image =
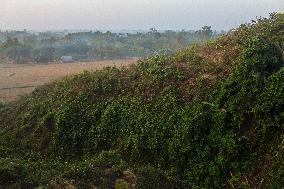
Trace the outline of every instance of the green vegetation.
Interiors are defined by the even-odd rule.
[[[217,36],[217,31],[213,32],[210,26],[204,26],[201,30],[195,31],[170,31],[172,30],[160,32],[153,28],[151,28],[149,32],[125,33],[117,33],[96,31],[71,33],[61,32],[49,32],[35,33],[24,31],[12,31],[0,32],[0,58],[7,58],[16,63],[25,63],[30,62],[45,63],[57,60],[66,55],[73,56],[75,60],[86,60],[109,59],[135,57],[143,57],[160,51],[168,53],[172,53],[186,47],[190,44],[204,42]]]
[[[33,187],[50,188],[61,188],[75,186],[79,188],[134,188],[181,188],[281,188],[284,184],[284,83],[283,36],[284,14],[271,14],[270,18],[260,19],[251,24],[242,25],[238,29],[205,44],[195,45],[171,55],[158,54],[142,60],[129,68],[107,68],[101,71],[89,72],[69,77],[38,88],[30,95],[14,102],[0,106],[0,186],[10,188],[29,188]]]

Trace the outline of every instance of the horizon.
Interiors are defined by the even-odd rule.
[[[47,32],[58,33],[77,33],[92,32],[96,32],[98,31],[104,33],[108,32],[115,33],[120,34],[118,33],[124,34],[128,33],[133,34],[135,34],[139,32],[141,33],[145,33],[149,32],[152,28],[151,28],[147,29],[116,29],[118,30],[112,29],[107,30],[105,29],[63,29],[39,30],[35,30],[19,29],[21,30],[13,29],[0,29],[0,32],[18,32],[37,33],[43,33]],[[194,30],[188,29],[190,30],[180,29],[167,29],[161,30],[157,29],[157,31],[161,33],[163,33],[167,31],[178,32],[184,31],[189,32],[195,32],[203,28],[199,28],[199,29]],[[230,31],[232,29],[226,30],[213,30],[215,29],[211,30],[214,32],[221,33]],[[154,29],[156,29],[157,28],[153,28]]]
[[[0,3],[0,30],[37,31],[89,30],[94,31],[118,31],[123,30],[132,31],[139,30],[146,31],[150,28],[155,28],[160,31],[169,30],[177,31],[182,29],[189,30],[197,30],[206,25],[211,26],[213,30],[219,31],[223,30],[227,31],[237,27],[241,24],[249,22],[257,17],[268,17],[271,12],[284,12],[284,1],[276,0],[241,0],[237,1],[229,0],[213,0],[209,2],[205,0],[181,0],[177,3],[172,0],[144,0],[134,1],[128,0],[114,1],[110,0],[106,1],[98,0],[69,0],[67,4],[65,0],[42,0],[39,2],[35,0],[2,0]]]

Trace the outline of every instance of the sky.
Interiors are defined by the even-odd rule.
[[[179,30],[183,29],[190,30],[200,29],[203,26],[208,25],[217,30],[226,30],[234,28],[243,23],[249,22],[257,16],[267,17],[272,12],[284,12],[284,0],[0,0],[0,30],[23,30],[23,29],[40,31],[49,30],[61,30],[65,29],[72,30],[77,29],[100,30],[135,30],[139,29],[146,30],[150,28],[155,28],[159,30]]]

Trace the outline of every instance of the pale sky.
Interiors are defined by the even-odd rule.
[[[51,30],[74,29],[89,29],[94,30],[98,29],[109,30],[132,29],[148,29],[152,27],[162,30],[167,29],[179,30],[182,29],[198,29],[205,25],[210,25],[214,29],[218,30],[235,28],[242,23],[248,22],[258,16],[266,17],[272,12],[284,12],[284,0],[0,0],[0,30],[12,29],[21,30],[25,29],[32,30]]]

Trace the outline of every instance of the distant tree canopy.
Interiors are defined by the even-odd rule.
[[[2,49],[0,50],[3,50],[5,55],[9,58],[13,60],[18,63],[23,63],[30,60],[31,58],[32,47],[26,44],[22,43],[21,44],[17,38],[9,38],[1,45]]]
[[[205,26],[203,27],[202,28],[202,29],[198,31],[197,32],[201,39],[207,39],[211,37],[212,37],[213,33],[212,28],[211,30],[211,26]]]
[[[63,56],[72,56],[76,60],[85,60],[108,59],[134,57],[143,57],[154,53],[160,51],[172,53],[188,46],[193,43],[203,42],[209,39],[216,37],[219,33],[212,31],[211,26],[204,26],[201,30],[195,31],[173,31],[169,30],[161,32],[152,27],[148,32],[126,33],[113,33],[109,31],[105,32],[97,31],[71,33],[61,32],[50,32],[36,33],[24,31],[12,31],[0,32],[0,55],[6,57],[17,63],[34,62],[51,62]]]
[[[54,60],[54,54],[55,50],[54,48],[46,47],[44,48],[34,50],[33,55],[33,59],[35,62],[44,63],[50,62]]]

